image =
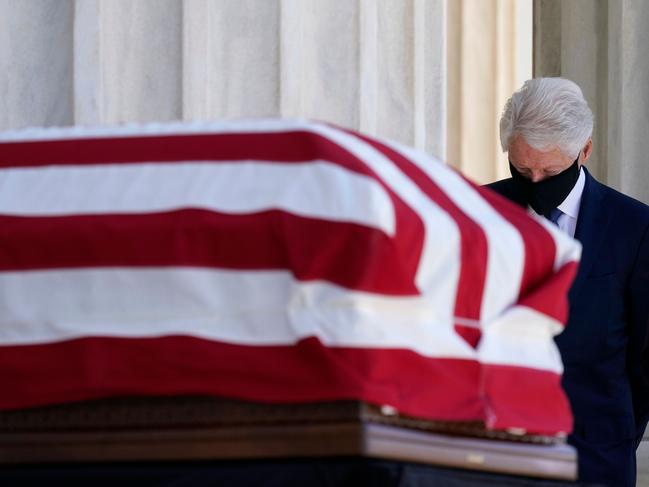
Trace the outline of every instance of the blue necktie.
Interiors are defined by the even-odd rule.
[[[564,213],[556,207],[555,209],[551,210],[550,215],[548,218],[552,223],[558,226],[558,221],[559,217]]]

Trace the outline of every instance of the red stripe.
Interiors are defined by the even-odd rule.
[[[88,338],[54,344],[0,348],[0,408],[10,408],[126,394],[211,394],[255,400],[289,402],[353,398],[395,406],[404,413],[430,419],[463,420],[483,419],[483,393],[491,407],[496,427],[520,426],[531,431],[565,430],[566,416],[557,375],[515,367],[487,366],[480,389],[480,366],[474,361],[424,358],[408,350],[327,349],[316,339],[304,340],[294,347],[244,347],[185,337],[154,339]],[[331,271],[334,278],[356,283],[352,287],[371,285],[391,289],[393,274],[405,262],[405,271],[395,279],[394,293],[414,293],[413,279],[421,251],[423,228],[419,217],[388,189],[397,213],[397,237],[391,241],[381,233],[356,225],[308,220],[281,212],[263,212],[267,230],[262,237],[239,221],[225,239],[216,227],[204,234],[204,220],[226,216],[198,210],[171,212],[172,220],[151,221],[151,228],[136,218],[151,219],[153,215],[46,218],[3,218],[0,258],[9,266],[36,260],[45,268],[58,258],[66,268],[76,262],[106,259],[107,265],[122,265],[127,255],[138,255],[138,260],[161,262],[173,255],[205,267],[205,260],[261,261],[284,266],[314,278]],[[2,167],[186,160],[274,160],[288,163],[322,158],[381,181],[364,163],[336,144],[314,133],[298,132],[274,134],[214,134],[112,138],[0,144]],[[462,274],[455,307],[458,315],[468,318],[478,317],[486,271],[486,238],[481,228],[462,213],[433,181],[408,160],[379,143],[362,138],[390,157],[416,184],[458,222],[462,238]],[[570,265],[553,282],[553,292],[532,292],[552,277],[554,240],[544,229],[513,205],[484,189],[475,188],[522,233],[526,255],[520,301],[552,315],[552,299],[569,286]],[[544,404],[543,397],[559,402],[557,408],[535,409],[530,403]],[[322,250],[325,241],[328,253],[319,260]],[[377,259],[374,244],[384,250]],[[478,242],[477,248],[469,248],[466,242]],[[67,218],[64,230],[57,226]],[[341,251],[346,259],[337,261]]]
[[[495,365],[482,365],[485,395],[490,407],[491,412],[489,426],[495,429],[503,429],[515,427],[522,428],[531,433],[549,435],[554,435],[560,432],[568,433],[572,431],[573,424],[570,406],[566,396],[561,387],[561,376],[555,373],[522,367]]]
[[[325,221],[298,216],[277,210],[245,215],[224,214],[202,210],[180,210],[172,212],[138,215],[95,215],[33,218],[0,216],[0,271],[38,269],[125,266],[189,266],[237,269],[288,269],[299,280],[323,279],[353,289],[397,295],[418,295],[414,280],[418,262],[418,235],[411,231],[413,240],[399,245],[381,231],[352,223]]]
[[[124,137],[2,143],[0,167],[38,166],[57,164],[91,164],[157,161],[172,162],[187,160],[225,161],[229,162],[255,160],[291,162],[301,162],[318,159],[326,160],[375,179],[386,189],[394,205],[396,221],[396,236],[389,242],[377,232],[359,244],[351,243],[352,232],[344,231],[339,235],[326,235],[331,248],[318,247],[318,261],[303,262],[314,255],[316,244],[326,228],[339,233],[340,226],[294,225],[295,216],[274,216],[275,224],[264,226],[264,230],[270,229],[271,233],[266,235],[245,228],[240,235],[228,233],[227,238],[241,246],[241,251],[228,253],[229,243],[219,241],[218,246],[225,249],[225,255],[242,254],[244,249],[253,254],[251,262],[262,261],[263,268],[277,268],[276,258],[268,258],[268,254],[283,253],[283,261],[309,268],[310,274],[296,268],[295,273],[315,279],[331,279],[335,282],[343,282],[331,276],[340,273],[350,276],[344,283],[359,281],[363,289],[399,289],[396,294],[413,294],[416,269],[422,249],[423,225],[420,218],[361,160],[329,139],[306,130],[281,133],[249,133]],[[84,253],[100,265],[118,265],[126,263],[122,257],[116,259],[113,254],[136,248],[156,256],[155,246],[166,245],[150,235],[163,233],[166,238],[172,232],[173,244],[183,247],[189,238],[178,231],[150,228],[155,224],[171,224],[178,228],[178,220],[165,221],[148,214],[140,219],[119,215],[93,225],[88,235],[76,230],[77,241],[67,240],[59,224],[70,225],[63,219],[33,218],[19,224],[21,234],[13,237],[6,228],[3,236],[12,240],[3,265],[8,266],[20,252],[17,247],[27,245],[32,256],[41,253],[56,263],[48,263],[46,259],[38,259],[40,264],[22,263],[23,268],[66,266],[77,260],[66,248],[84,241]],[[149,233],[142,236],[143,244],[133,244],[135,236],[116,230],[139,233],[145,227]],[[390,283],[383,268],[382,258],[389,259],[385,267],[395,270],[395,283]],[[335,252],[341,250],[354,258],[333,263]],[[58,240],[57,247],[67,257],[59,259],[49,240]],[[99,234],[110,234],[113,240],[109,243],[93,233],[99,229]],[[76,222],[81,226],[95,219],[78,216]],[[371,267],[363,267],[359,279],[353,279],[350,275],[362,265]],[[403,287],[399,278],[405,274],[410,275],[410,282]],[[126,240],[123,251],[111,249],[112,244],[120,248],[122,239]],[[250,234],[259,239],[255,242],[243,242]],[[328,271],[322,263],[332,264],[337,270]],[[241,229],[231,218],[226,224]],[[378,281],[373,288],[368,281],[376,277]],[[377,248],[381,251],[375,256],[369,255]],[[137,260],[148,260],[148,256],[138,256]],[[126,220],[123,224],[116,223],[117,218]],[[283,249],[278,248],[279,241],[285,244]],[[263,249],[270,242],[274,248]],[[178,262],[171,257],[170,265]],[[151,219],[150,225],[144,219]]]
[[[161,135],[127,137],[123,136],[40,141],[6,142],[0,144],[0,167],[26,167],[55,165],[104,164],[156,162],[201,161],[226,161],[230,162],[256,160],[287,163],[292,162],[298,163],[320,159],[330,161],[354,171],[370,175],[372,174],[363,162],[332,141],[316,133],[305,131],[292,131],[277,133],[253,133]]]
[[[458,207],[436,183],[423,171],[415,164],[401,154],[380,142],[353,132],[348,132],[373,146],[392,161],[432,200],[447,213],[456,222],[461,236],[460,245],[461,264],[455,304],[455,316],[470,319],[479,320],[486,278],[487,262],[487,240],[484,230]],[[479,329],[456,324],[454,329],[469,343],[475,348],[480,338],[481,334]]]
[[[576,275],[578,267],[578,262],[569,262],[563,266],[540,286],[529,293],[519,300],[519,304],[532,308],[542,313],[555,319],[563,324],[567,324],[569,307],[568,296],[568,292]]]
[[[523,272],[519,295],[519,299],[541,286],[553,276],[557,249],[551,234],[539,223],[529,216],[525,210],[498,194],[487,188],[476,187],[483,198],[487,201],[511,224],[518,230],[523,240],[525,255]],[[564,290],[567,295],[569,285]]]
[[[332,348],[325,347],[315,338],[306,339],[293,346],[240,346],[188,337],[166,337],[147,339],[89,338],[43,345],[0,347],[0,409],[10,409],[121,395],[152,395],[207,394],[258,401],[283,403],[354,399],[394,406],[402,412],[423,418],[442,420],[483,420],[483,408],[478,392],[480,368],[476,362],[456,359],[429,359],[407,350]]]

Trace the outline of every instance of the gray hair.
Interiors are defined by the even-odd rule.
[[[578,85],[569,80],[561,78],[534,78],[526,81],[520,90],[516,91],[506,103],[500,122],[500,138],[503,152],[508,151],[510,143],[516,136],[520,136],[533,148],[540,151],[547,151],[556,148],[569,157],[576,158],[592,134],[593,126],[593,115]]]

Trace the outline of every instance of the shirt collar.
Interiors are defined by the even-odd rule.
[[[577,182],[571,191],[561,204],[557,208],[572,218],[576,219],[578,215],[582,196],[585,185],[585,172],[580,168],[580,173]]]

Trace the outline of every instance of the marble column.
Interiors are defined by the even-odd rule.
[[[646,54],[649,44],[649,3],[641,0],[619,0],[608,4],[608,31],[609,35],[608,58],[608,93],[607,120],[609,128],[607,142],[607,174],[609,182],[633,196],[649,204],[649,138],[646,131],[649,126],[649,59]]]
[[[588,167],[598,179],[649,204],[649,166],[646,161],[649,150],[649,139],[646,135],[649,118],[649,60],[645,54],[649,43],[649,3],[643,0],[612,0],[608,1],[576,0],[565,2],[558,0],[535,0],[535,76],[561,76],[571,79],[580,85],[595,115],[594,152]]]
[[[499,118],[506,100],[523,81],[531,76],[531,45],[532,3],[524,0],[458,0],[449,3],[448,10],[448,161],[479,182],[485,183],[508,176],[508,164],[499,144]]]
[[[182,79],[183,119],[192,120],[237,117],[262,117],[275,116],[280,113],[280,68],[281,64],[280,51],[281,13],[279,0],[219,0],[185,0],[183,6]]]
[[[90,125],[135,122],[278,116],[315,118],[414,145],[445,159],[446,131],[446,0],[136,0],[0,0],[0,67],[5,75],[0,81],[0,129],[42,125]]]
[[[72,50],[73,42],[74,0],[0,0],[0,85],[0,130],[35,125],[69,125],[74,123],[73,108],[73,61]]]
[[[75,0],[75,36],[74,51],[75,107],[75,124],[88,124],[177,120],[182,117],[182,4],[176,0]]]

